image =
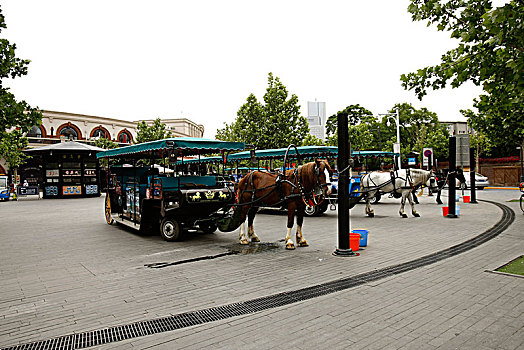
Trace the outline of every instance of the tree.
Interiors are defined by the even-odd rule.
[[[323,140],[313,135],[309,134],[307,134],[302,141],[301,146],[322,146],[326,143]]]
[[[166,130],[166,125],[161,122],[160,118],[156,118],[151,126],[146,123],[147,122],[142,121],[137,124],[137,135],[135,143],[141,143],[158,140],[171,137],[171,131]]]
[[[225,124],[224,128],[217,130],[216,137],[218,139],[230,141],[239,141],[254,145],[258,149],[279,148],[286,147],[290,144],[301,145],[309,133],[309,127],[305,118],[300,115],[300,109],[297,96],[293,94],[288,100],[288,92],[286,88],[280,81],[279,77],[274,77],[272,73],[268,74],[268,87],[263,98],[263,103],[258,101],[254,94],[249,95],[245,104],[241,106],[237,113],[237,118],[230,124]]]
[[[358,104],[348,106],[343,110],[327,118],[326,125],[326,129],[328,144],[336,146],[338,143],[338,130],[337,119],[339,114],[348,114],[348,134],[351,147],[356,150],[376,150],[381,148],[382,137],[377,118],[373,116],[372,112]]]
[[[97,148],[98,147],[106,149],[111,149],[118,148],[119,146],[117,143],[102,137],[95,139],[94,144]]]
[[[416,72],[400,76],[404,88],[415,91],[420,100],[430,88],[435,90],[446,87],[448,83],[453,87],[458,87],[468,80],[481,87],[485,93],[474,100],[474,106],[479,112],[471,114],[469,120],[470,125],[475,129],[489,135],[492,140],[502,140],[507,144],[524,146],[524,71],[524,27],[522,23],[524,16],[524,7],[521,0],[513,0],[500,7],[493,8],[491,0],[411,0],[408,10],[412,15],[414,21],[428,20],[428,25],[435,24],[440,31],[446,30],[451,32],[451,37],[459,40],[459,45],[442,56],[440,64],[420,69]]]
[[[399,112],[401,154],[405,159],[407,154],[411,152],[416,152],[420,153],[422,158],[422,150],[426,147],[433,148],[434,157],[440,159],[447,158],[448,154],[448,144],[449,132],[445,125],[440,124],[437,114],[428,110],[427,108],[415,109],[410,103],[398,103],[392,107],[388,113],[396,113],[397,108]],[[388,123],[388,118],[383,118],[380,127],[386,140],[384,150],[392,151],[393,147],[393,143],[396,142],[396,123]]]
[[[8,40],[4,39],[0,39],[0,156],[5,158],[10,168],[14,168],[22,165],[27,157],[22,151],[28,145],[28,140],[24,135],[35,125],[40,125],[42,116],[37,108],[31,108],[27,102],[23,101],[17,101],[15,97],[4,84],[4,79],[13,79],[27,74],[27,67],[30,61],[17,58],[15,53],[16,49],[16,44],[10,44]],[[0,8],[0,31],[6,27],[5,19]]]

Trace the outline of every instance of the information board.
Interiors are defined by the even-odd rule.
[[[456,139],[456,166],[462,168],[470,166],[470,152],[469,134],[460,134],[454,136]]]

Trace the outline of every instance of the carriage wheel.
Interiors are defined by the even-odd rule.
[[[311,216],[315,216],[319,215],[319,206],[306,206],[305,211],[305,215],[311,217]]]
[[[377,193],[376,194],[376,195],[371,198],[370,199],[370,204],[375,204],[379,202],[381,198],[381,194]]]
[[[180,225],[177,221],[172,218],[167,217],[162,220],[160,227],[160,232],[163,239],[167,241],[176,241],[181,239],[182,235],[182,230]]]
[[[199,227],[204,233],[208,234],[211,234],[215,232],[217,229],[217,225],[213,223],[201,223],[200,225],[199,223]]]
[[[105,217],[107,224],[111,225],[114,221],[111,215],[111,206],[109,193],[106,194],[105,209]]]

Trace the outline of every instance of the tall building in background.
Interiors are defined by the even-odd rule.
[[[322,140],[325,140],[325,134],[326,112],[326,102],[308,101],[308,110],[307,119],[310,129],[310,134],[315,136]]]

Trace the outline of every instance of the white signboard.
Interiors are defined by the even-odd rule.
[[[400,153],[400,144],[398,143],[394,143],[393,146],[393,152],[396,153]]]

